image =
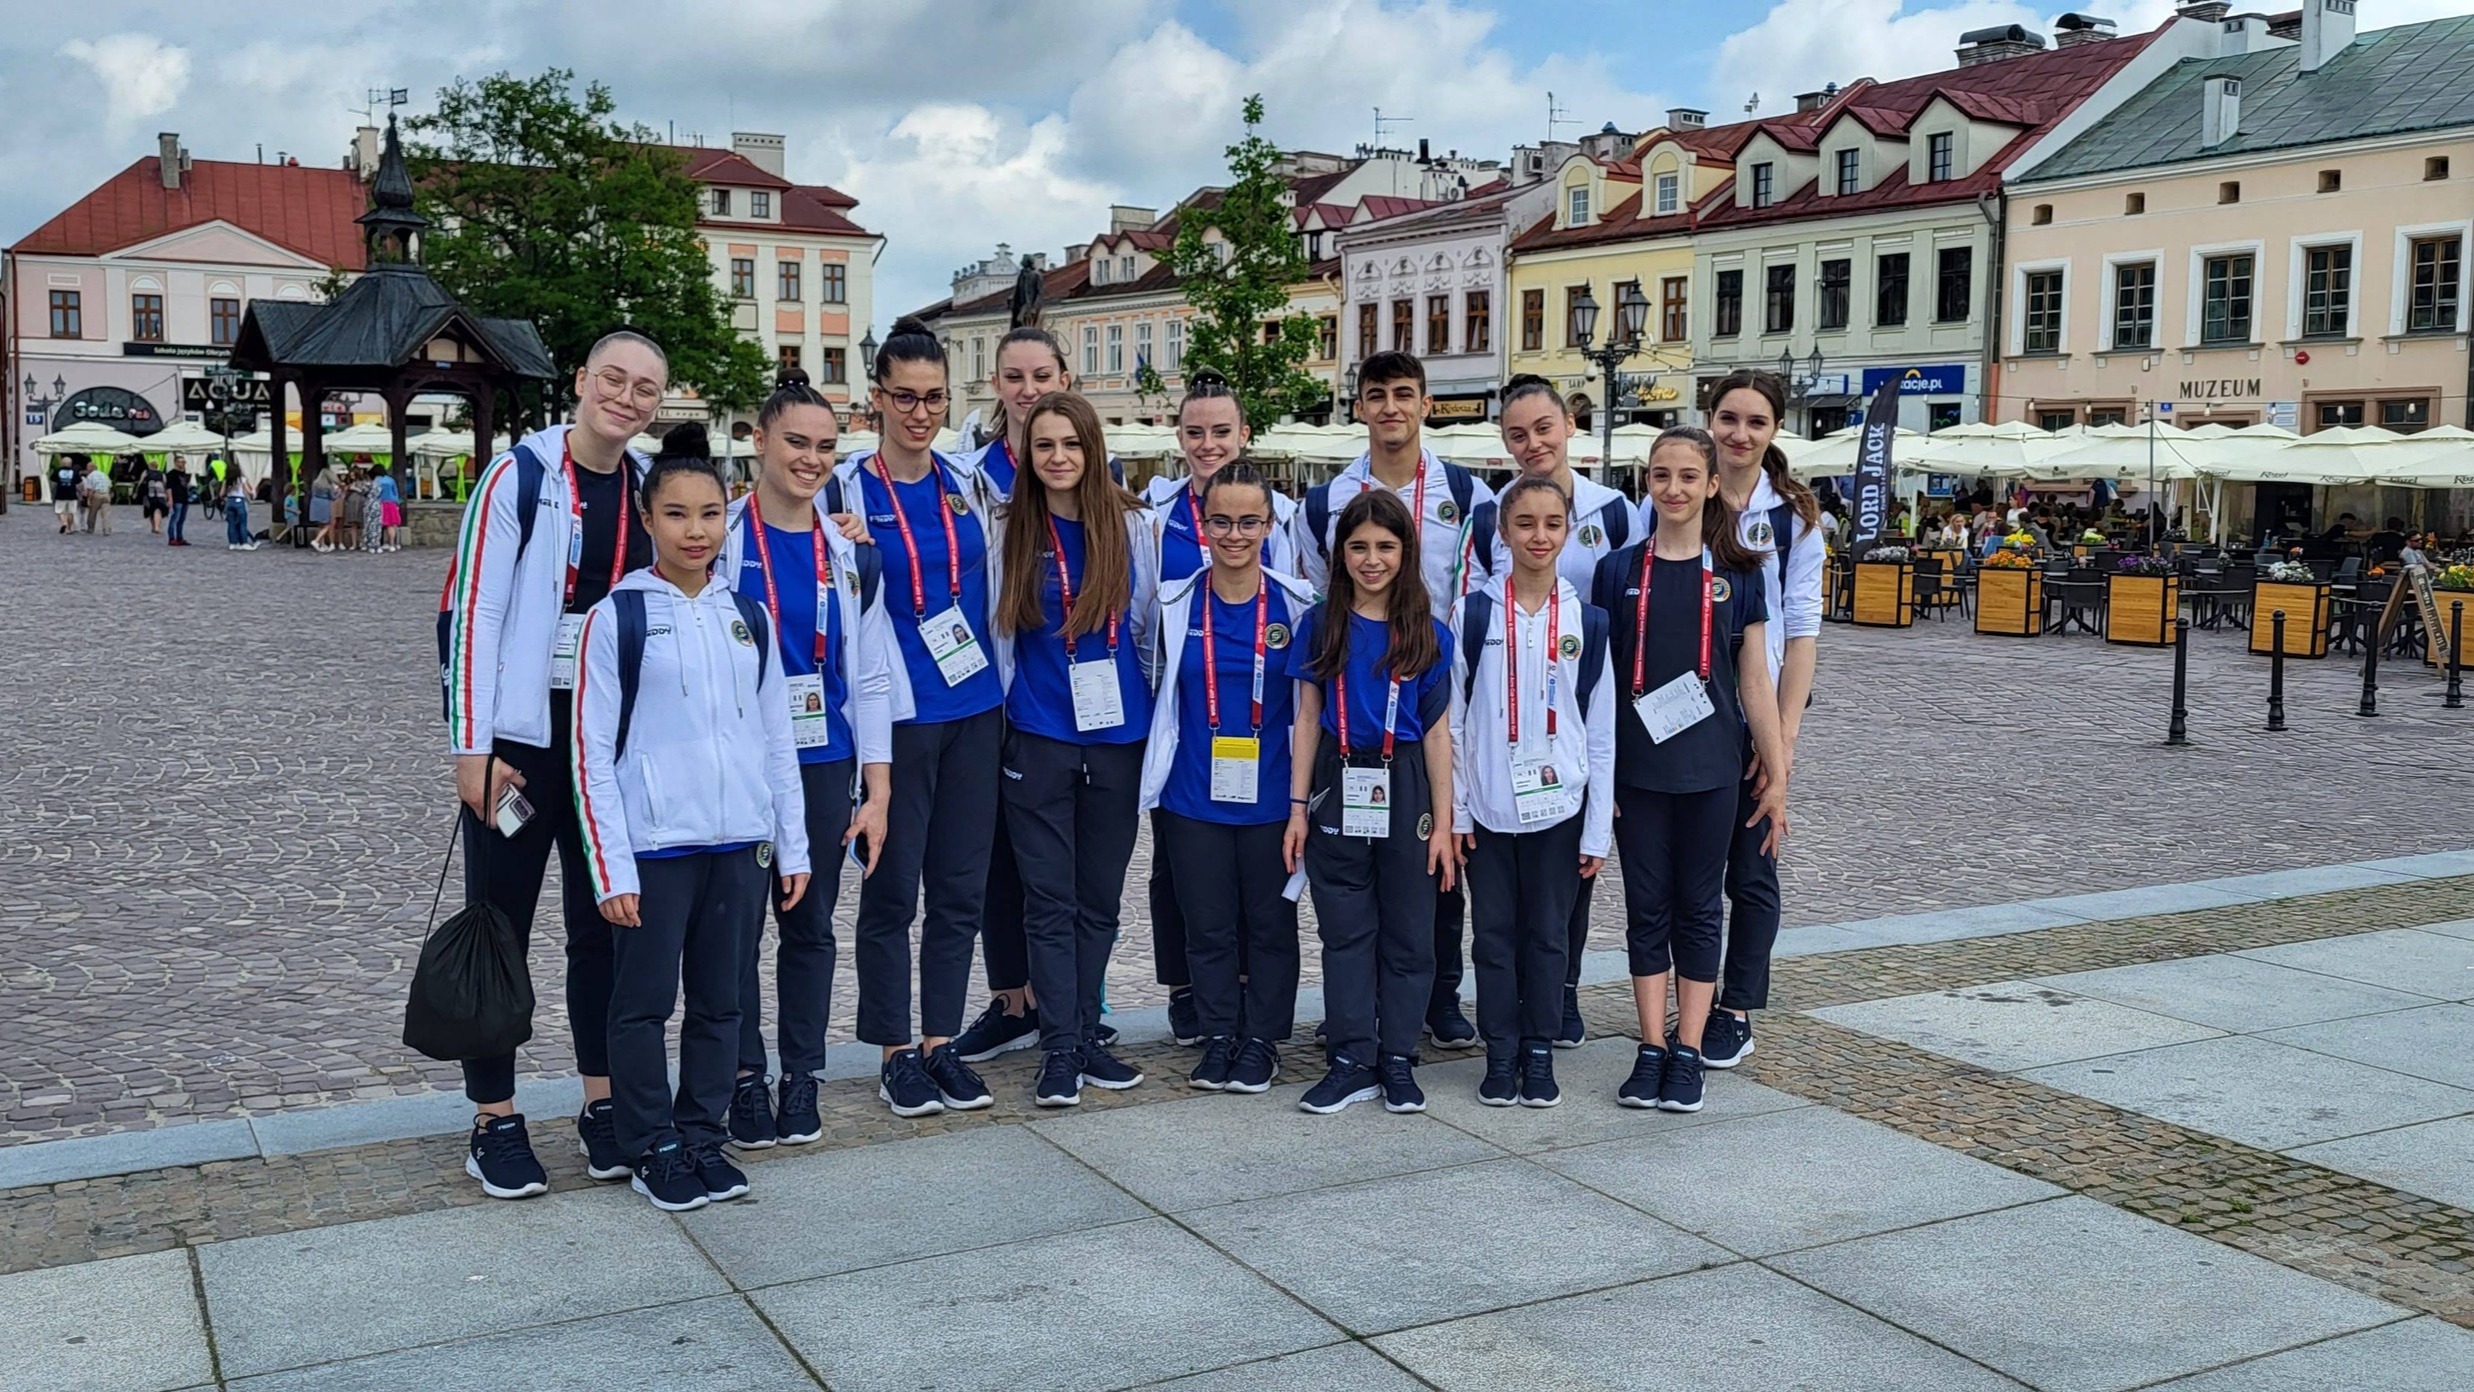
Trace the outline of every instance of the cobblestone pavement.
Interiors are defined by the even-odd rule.
[[[18,598],[0,616],[10,757],[0,771],[0,1146],[452,1087],[455,1070],[412,1057],[396,1041],[400,1003],[449,826],[450,784],[436,717],[432,620],[443,555],[228,554],[200,518],[195,549],[170,552],[127,512],[113,537],[55,537],[47,514],[21,508],[0,519],[0,583]],[[2224,632],[2193,635],[2191,749],[2162,750],[2171,658],[2077,636],[2025,641],[1976,636],[1955,620],[1898,632],[1831,627],[1798,769],[1795,835],[1784,868],[1789,923],[1826,922],[2458,847],[2462,831],[2427,809],[2464,805],[2474,793],[2473,712],[2440,712],[2428,673],[2390,666],[2379,720],[2357,719],[2358,676],[2338,663],[2294,663],[2287,677],[2292,733],[2260,732],[2266,668]],[[568,1071],[554,891],[541,907],[534,958],[542,1008],[523,1067],[541,1075]],[[1148,843],[1137,850],[1109,993],[1118,1006],[1157,1003],[1143,903]],[[1608,893],[1597,904],[1599,945],[1619,941],[1620,900]],[[851,1001],[846,954],[837,1008],[846,1025]]]

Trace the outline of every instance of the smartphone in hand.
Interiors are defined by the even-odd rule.
[[[506,786],[502,791],[494,809],[494,821],[496,828],[502,836],[511,838],[518,834],[534,815],[534,809],[518,787]]]

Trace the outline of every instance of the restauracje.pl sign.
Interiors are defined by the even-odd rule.
[[[2261,396],[2262,378],[2245,379],[2206,379],[2186,380],[2180,383],[2179,396],[2205,401],[2256,400]]]

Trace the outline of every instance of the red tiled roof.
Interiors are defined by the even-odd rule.
[[[782,194],[781,225],[788,230],[858,236],[877,236],[843,214],[843,210],[856,207],[856,200],[825,186],[803,186],[793,185]]]
[[[1635,191],[1610,206],[1602,217],[1583,226],[1558,229],[1551,214],[1513,240],[1512,248],[1515,254],[1688,233],[1694,222],[1689,211],[1661,216],[1641,216],[1643,197]]]
[[[733,150],[713,147],[672,146],[668,148],[686,158],[686,172],[699,182],[772,189],[785,189],[793,187],[790,181],[763,169]]]
[[[141,158],[16,243],[11,251],[36,254],[101,255],[188,228],[221,220],[326,266],[357,271],[366,266],[362,229],[354,221],[367,208],[367,191],[354,173],[338,168],[196,160],[175,191],[162,187],[158,156]]]
[[[1374,220],[1392,217],[1434,206],[1437,200],[1381,195],[1368,195],[1360,200],[1360,204]]]

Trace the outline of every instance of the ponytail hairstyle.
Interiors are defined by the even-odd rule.
[[[1761,465],[1773,488],[1808,529],[1818,526],[1820,509],[1817,498],[1806,485],[1792,476],[1786,455],[1773,440],[1766,451]],[[1784,422],[1786,394],[1783,385],[1775,374],[1757,369],[1740,369],[1719,380],[1708,397],[1712,411],[1734,390],[1751,390],[1763,397],[1769,406],[1773,421]]]
[[[785,368],[777,379],[774,391],[760,406],[756,420],[757,427],[769,431],[778,417],[792,406],[814,406],[832,410],[831,403],[813,388],[806,374],[798,368]]]
[[[1035,344],[1054,357],[1059,375],[1058,391],[1071,389],[1072,375],[1064,345],[1051,333],[1035,325],[1023,325],[1010,330],[998,340],[994,358],[997,370],[1001,371],[1005,352],[1009,347],[1019,344]],[[986,410],[980,429],[984,437],[992,440],[1008,435],[1011,427],[1004,398],[1000,393]]]
[[[873,364],[871,381],[880,386],[887,382],[893,364],[905,362],[933,363],[942,373],[949,369],[945,348],[922,319],[915,315],[906,315],[896,320],[887,339],[878,350]]]
[[[1360,528],[1370,524],[1390,533],[1402,543],[1400,569],[1386,596],[1386,620],[1390,634],[1386,667],[1395,679],[1411,680],[1434,666],[1443,655],[1434,634],[1434,619],[1422,576],[1418,532],[1406,505],[1387,489],[1369,488],[1357,494],[1343,509],[1338,522],[1324,614],[1310,671],[1320,680],[1334,680],[1345,668],[1356,598],[1354,577],[1345,562],[1346,541]]]
[[[1057,415],[1071,426],[1081,445],[1084,467],[1075,491],[1084,537],[1084,568],[1060,633],[1077,638],[1105,630],[1111,615],[1126,618],[1131,604],[1133,562],[1125,515],[1141,508],[1140,500],[1115,483],[1107,467],[1108,453],[1102,425],[1091,403],[1077,393],[1055,392],[1042,397],[1030,410],[1025,427],[1044,416]],[[1021,473],[1004,517],[1013,544],[1002,547],[1000,589],[995,605],[996,621],[1011,634],[1035,633],[1045,626],[1044,591],[1055,561],[1043,555],[1052,516],[1047,495],[1028,459],[1016,461]]]
[[[1218,372],[1210,369],[1199,369],[1188,376],[1186,393],[1179,401],[1176,412],[1176,423],[1182,425],[1186,407],[1201,400],[1227,399],[1237,404],[1241,426],[1246,424],[1244,402],[1237,395],[1226,378]]]
[[[1508,521],[1515,501],[1528,493],[1544,491],[1551,494],[1560,505],[1568,521],[1571,517],[1572,500],[1559,484],[1549,477],[1524,475],[1509,483],[1495,500],[1498,532],[1508,537]]]
[[[1517,402],[1538,396],[1546,397],[1557,406],[1568,420],[1572,415],[1570,403],[1545,377],[1531,372],[1514,375],[1506,384],[1498,410],[1498,418]]]
[[[1723,490],[1715,487],[1718,465],[1716,441],[1707,430],[1692,426],[1676,426],[1665,429],[1654,441],[1648,456],[1653,463],[1659,451],[1671,448],[1691,448],[1700,455],[1713,484],[1712,493],[1705,502],[1701,522],[1701,542],[1709,551],[1717,569],[1758,574],[1764,558],[1742,542],[1738,528],[1738,512],[1726,499]],[[1644,544],[1655,550],[1655,521]]]
[[[730,494],[718,467],[710,456],[708,435],[702,423],[690,421],[675,426],[665,434],[639,489],[639,506],[644,513],[651,514],[654,500],[667,482],[675,476],[684,475],[708,479],[727,501]]]

